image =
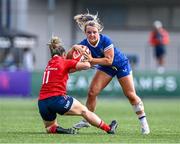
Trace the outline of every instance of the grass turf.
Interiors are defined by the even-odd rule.
[[[12,99],[0,99],[0,143],[180,143],[180,106],[179,99],[144,99],[144,103],[150,126],[151,130],[151,134],[145,136],[141,135],[140,131],[139,122],[130,105],[127,100],[121,99],[117,99],[113,100],[107,99],[105,100],[99,99],[97,108],[96,112],[105,122],[110,123],[111,119],[116,119],[119,124],[116,135],[109,135],[99,129],[95,128],[96,127],[85,128],[79,131],[77,135],[48,134],[46,134],[43,124],[38,112],[36,100]],[[82,118],[73,116],[58,116],[58,122],[61,126],[66,128],[71,126]],[[83,99],[81,103],[86,103]]]

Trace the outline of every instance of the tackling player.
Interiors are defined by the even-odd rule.
[[[131,67],[127,58],[120,50],[120,49],[114,47],[114,45],[109,37],[100,33],[103,29],[103,27],[97,15],[92,15],[88,13],[86,14],[80,14],[75,16],[74,18],[81,30],[85,33],[86,36],[87,37],[78,44],[82,45],[87,46],[91,52],[91,54],[85,54],[86,57],[91,64],[92,65],[97,65],[97,71],[90,85],[89,91],[88,92],[88,96],[87,100],[86,105],[90,111],[94,112],[95,111],[97,96],[110,82],[114,76],[116,76],[118,80],[118,81],[122,88],[125,95],[128,99],[132,106],[140,121],[141,126],[142,134],[149,134],[150,130],[146,119],[146,115],[144,111],[144,108],[142,100],[137,96],[134,85],[133,81],[133,77]],[[79,129],[83,127],[87,127],[90,125],[85,121],[83,120],[73,126],[78,129]],[[74,46],[77,47],[77,45]]]
[[[58,37],[53,37],[49,45],[50,50],[52,58],[49,61],[44,72],[41,90],[40,91],[38,102],[39,112],[43,120],[46,129],[48,133],[54,133],[71,134],[75,134],[76,132],[74,129],[70,128],[69,129],[65,129],[59,126],[57,122],[57,114],[64,115],[74,115],[81,116],[85,119],[92,125],[105,131],[109,134],[114,134],[118,124],[115,120],[112,121],[110,125],[108,125],[103,121],[94,113],[90,111],[76,99],[66,94],[66,88],[68,77],[68,73],[73,72],[77,70],[83,70],[87,69],[91,66],[89,62],[79,62],[75,60],[70,59],[66,59],[66,55],[65,50],[62,46]]]

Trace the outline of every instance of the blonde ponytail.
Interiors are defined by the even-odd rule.
[[[85,32],[86,31],[86,27],[90,25],[90,26],[94,26],[98,28],[98,29],[100,33],[103,29],[103,26],[100,21],[98,17],[98,13],[95,15],[89,14],[89,12],[85,14],[79,14],[75,16],[74,15],[74,19],[78,25],[81,30]]]
[[[59,37],[55,36],[53,36],[48,44],[48,45],[50,49],[54,49],[58,47],[62,46],[62,43]]]
[[[65,54],[65,50],[59,37],[55,36],[53,36],[48,44],[51,54],[52,58],[55,54],[56,55],[62,56],[63,54],[64,52]]]

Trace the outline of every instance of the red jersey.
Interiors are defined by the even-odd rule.
[[[169,43],[169,35],[167,31],[165,29],[161,28],[159,32],[160,33],[158,33],[154,31],[153,30],[150,34],[150,38],[149,41],[152,46],[157,46],[161,44],[166,45]],[[162,38],[159,38],[160,37]]]
[[[53,96],[64,95],[66,95],[66,89],[69,71],[71,69],[75,69],[76,65],[78,61],[70,59],[63,59],[62,57],[58,56],[54,56],[48,63],[44,72],[43,78],[42,85],[39,96],[39,100],[45,99]]]

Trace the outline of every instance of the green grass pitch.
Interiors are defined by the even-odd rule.
[[[48,134],[45,133],[45,130],[37,109],[37,101],[34,99],[28,100],[30,99],[0,99],[0,143],[109,143],[174,143],[180,143],[180,99],[143,99],[151,130],[151,134],[147,136],[141,135],[140,131],[139,122],[130,105],[127,99],[117,99],[113,100],[107,99],[99,99],[97,108],[96,112],[105,122],[110,123],[111,119],[115,119],[118,121],[119,125],[117,129],[117,134],[113,135],[109,135],[99,129],[95,128],[96,127],[85,128],[79,131],[77,135]],[[81,119],[80,117],[73,116],[58,116],[58,120],[59,124],[63,127],[70,127]],[[85,101],[83,100],[80,102],[85,103]]]

